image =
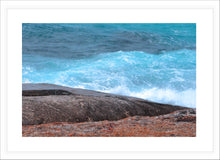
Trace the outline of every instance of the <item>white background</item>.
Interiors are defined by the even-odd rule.
[[[218,141],[218,127],[219,121],[218,96],[219,92],[218,88],[219,66],[218,43],[219,39],[216,36],[218,25],[216,15],[218,15],[216,2],[194,2],[182,1],[178,2],[168,1],[153,1],[142,1],[138,2],[128,1],[122,1],[118,2],[114,1],[103,2],[99,1],[93,2],[89,1],[75,2],[67,1],[69,2],[6,2],[4,0],[1,20],[4,22],[1,26],[1,41],[2,45],[1,52],[1,70],[1,106],[4,106],[1,110],[1,148],[3,148],[4,158],[18,158],[19,156],[23,158],[62,158],[116,158],[180,158],[207,158],[207,156],[216,156],[216,150],[220,146],[214,141]],[[21,92],[22,82],[22,23],[196,23],[197,31],[197,47],[196,51],[197,57],[197,105],[197,137],[174,137],[130,138],[90,138],[54,137],[48,138],[44,137],[38,138],[26,137],[22,137],[22,96]],[[104,152],[95,152],[91,153],[91,151],[106,151]],[[112,154],[108,153],[112,150]],[[110,156],[106,157],[107,153]]]

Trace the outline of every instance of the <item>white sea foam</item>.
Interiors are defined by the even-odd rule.
[[[38,56],[34,57],[23,57],[27,60],[23,64],[23,83],[52,83],[71,87],[95,90],[129,96],[137,97],[157,102],[178,105],[189,107],[196,107],[196,53],[192,50],[182,50],[178,51],[167,52],[159,55],[151,54],[138,51],[125,52],[123,51],[101,54],[83,59],[59,59],[55,58]]]
[[[156,102],[168,104],[179,105],[187,107],[196,108],[196,90],[194,89],[188,89],[183,91],[179,91],[172,89],[167,88],[167,89],[152,88],[148,89],[143,89],[143,90],[139,92],[131,91],[127,87],[123,86],[117,86],[117,87],[107,90],[99,90],[101,91],[109,93],[111,93],[123,95],[135,97]]]

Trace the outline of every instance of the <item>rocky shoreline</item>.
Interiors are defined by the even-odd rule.
[[[185,107],[157,103],[137,98],[117,95],[82,89],[77,89],[50,84],[40,83],[36,84],[22,84],[22,136],[55,136],[104,136],[148,136],[195,136],[196,132],[196,110]],[[105,128],[110,125],[110,131],[105,132]],[[123,134],[120,132],[124,128]],[[179,134],[171,133],[174,131]],[[166,125],[166,129],[162,128]]]

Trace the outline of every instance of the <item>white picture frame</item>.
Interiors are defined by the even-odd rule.
[[[195,158],[200,159],[212,159],[219,158],[219,54],[219,1],[212,0],[192,1],[134,1],[130,0],[114,1],[51,1],[9,1],[1,1],[1,158],[6,159],[79,159],[106,159],[156,159],[191,159]],[[197,24],[197,109],[197,137],[152,137],[140,138],[128,137],[118,138],[114,137],[106,138],[81,138],[63,137],[59,138],[35,137],[22,137],[21,108],[21,93],[22,75],[21,77],[22,63],[21,59],[22,51],[22,23],[92,23],[193,23]]]

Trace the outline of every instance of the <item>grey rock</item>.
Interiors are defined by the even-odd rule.
[[[105,93],[89,90],[81,89],[77,89],[50,84],[41,83],[37,84],[22,84],[22,125],[30,125],[46,123],[59,122],[83,122],[87,121],[118,120],[130,116],[136,116],[134,115],[145,116],[156,116],[170,113],[174,111],[179,110],[187,109],[186,107],[164,104],[157,103],[137,98],[125,96],[111,94]]]

